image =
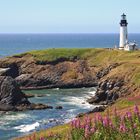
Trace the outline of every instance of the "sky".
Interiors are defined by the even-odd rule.
[[[128,31],[131,33],[140,33],[140,0],[0,0],[0,33],[119,33],[119,28],[120,16],[123,12],[127,15],[128,23]]]

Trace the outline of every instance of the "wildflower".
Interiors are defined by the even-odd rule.
[[[134,111],[137,115],[139,113],[139,109],[137,105],[135,105],[134,107]]]
[[[71,121],[71,125],[72,127],[76,127],[76,119],[75,119]]]
[[[91,118],[89,118],[88,115],[85,119],[85,123],[87,124],[91,124]]]
[[[97,119],[96,114],[93,119],[93,123],[94,123],[96,127],[97,124]]]
[[[137,128],[137,124],[135,123],[133,126],[133,128]]]
[[[41,137],[40,136],[40,140],[45,140],[45,138]]]
[[[108,116],[104,118],[102,122],[103,126],[107,127],[111,125],[109,124],[112,123],[109,118]]]
[[[124,132],[125,133],[126,132],[126,128],[124,124],[122,122],[120,125],[119,131],[120,129],[120,132]]]
[[[122,123],[125,119],[125,115],[122,115],[120,118],[120,119]]]
[[[139,109],[137,105],[135,105],[134,108],[134,113],[138,118],[139,123],[140,121],[140,114]]]
[[[30,136],[28,140],[32,140],[32,138]]]
[[[95,127],[94,127],[90,129],[90,131],[92,134],[96,131]]]
[[[111,128],[115,128],[111,120],[109,123],[109,125]]]
[[[102,122],[103,120],[102,116],[100,114],[96,117],[98,117],[98,121]]]
[[[108,123],[106,118],[104,118],[103,121],[103,126],[106,127],[108,126]]]
[[[84,129],[85,127],[85,125],[83,124],[79,126],[81,127],[79,128]]]
[[[77,119],[75,123],[75,127],[78,128],[80,128],[80,119]]]
[[[128,112],[126,113],[129,120],[132,120],[132,116],[131,112]]]
[[[89,131],[90,133],[89,129],[89,125],[86,125],[85,128],[85,137],[88,137],[89,135]]]

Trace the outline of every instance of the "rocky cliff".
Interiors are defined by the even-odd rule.
[[[0,61],[0,67],[3,68],[9,68],[9,70],[1,74],[13,77],[18,83],[22,89],[32,89],[51,88],[55,88],[53,87],[62,88],[66,88],[83,87],[87,87],[96,86],[97,84],[96,78],[85,60],[63,60],[54,63],[54,62],[46,64],[39,64],[35,61],[31,55],[26,55],[22,57],[16,57],[6,58]]]
[[[98,104],[112,104],[115,100],[119,98],[127,95],[133,93],[139,92],[140,78],[140,66],[139,68],[140,63],[139,58],[140,60],[140,51],[134,52],[126,52],[113,50],[103,49],[64,49],[66,50],[60,49],[54,49],[50,50],[40,51],[31,52],[23,54],[1,59],[0,62],[0,68],[6,68],[6,70],[1,72],[1,75],[5,76],[9,76],[13,77],[20,87],[22,89],[34,89],[53,88],[57,87],[58,88],[67,88],[84,87],[88,87],[97,86],[97,91],[94,97],[88,100],[89,103]]]

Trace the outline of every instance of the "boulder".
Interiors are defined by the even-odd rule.
[[[93,110],[88,112],[87,114],[98,112],[103,112],[106,108],[106,106],[98,106],[100,107],[95,107]]]
[[[16,111],[18,109],[14,108],[16,107],[11,105],[5,104],[0,104],[0,111]]]
[[[0,76],[0,104],[12,105],[13,106],[20,104],[30,104],[30,103],[23,92],[22,92],[17,84],[13,78],[8,76]]]
[[[63,107],[61,106],[56,106],[55,109],[63,109]]]
[[[51,109],[54,107],[43,104],[38,104],[40,103],[36,104],[32,103],[29,102],[27,97],[20,89],[18,85],[15,80],[11,77],[7,76],[0,76],[0,111],[16,111],[33,110],[47,109]]]

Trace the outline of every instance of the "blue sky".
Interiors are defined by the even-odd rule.
[[[128,31],[132,33],[140,33],[140,0],[0,0],[0,33],[119,33],[119,26],[120,16],[124,11],[127,15],[128,23]]]

